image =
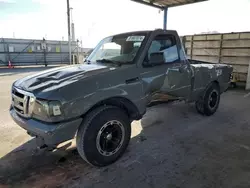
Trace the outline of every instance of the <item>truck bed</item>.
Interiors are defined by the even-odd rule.
[[[197,60],[189,59],[187,60],[191,63],[189,64],[217,64],[215,63],[208,62]]]

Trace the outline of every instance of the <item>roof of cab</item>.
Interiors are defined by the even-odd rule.
[[[154,30],[145,30],[137,31],[133,31],[121,33],[119,33],[108,37],[110,37],[124,35],[132,35],[145,34],[143,33],[148,34],[152,32],[157,32],[166,31],[170,33],[174,33],[177,31],[173,30],[168,30],[160,29],[156,29]]]

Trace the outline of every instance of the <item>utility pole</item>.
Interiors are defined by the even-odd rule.
[[[68,41],[69,55],[69,60],[70,62],[69,63],[71,64],[71,35],[70,26],[71,28],[70,19],[70,9],[69,0],[67,0],[67,16],[68,20],[67,18],[68,24]]]
[[[71,15],[70,13],[71,21],[71,36],[72,36],[71,40],[74,41],[75,41],[75,28],[73,20],[73,9],[71,6],[70,11]]]

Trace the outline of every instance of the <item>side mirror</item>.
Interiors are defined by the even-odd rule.
[[[149,64],[152,66],[160,65],[165,63],[165,59],[164,54],[163,52],[158,52],[154,53],[151,53],[150,55]]]
[[[82,62],[87,62],[88,56],[88,55],[84,57],[84,61]]]

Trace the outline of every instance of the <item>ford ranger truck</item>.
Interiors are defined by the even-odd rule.
[[[186,59],[180,39],[176,31],[166,30],[155,30],[153,31],[141,31],[125,33],[107,37],[100,42],[83,64],[59,67],[25,77],[14,82],[12,88],[12,101],[10,113],[14,121],[31,135],[35,137],[39,146],[46,146],[53,147],[65,141],[70,140],[76,137],[77,149],[82,159],[95,166],[103,166],[111,164],[123,155],[129,143],[131,135],[131,122],[142,118],[146,111],[148,104],[159,96],[165,95],[177,100],[183,100],[195,104],[198,113],[207,116],[213,115],[219,107],[221,93],[227,90],[230,83],[230,78],[233,68],[225,64],[214,64]]]

